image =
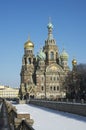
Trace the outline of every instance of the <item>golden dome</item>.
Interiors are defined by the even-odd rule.
[[[72,65],[77,65],[77,63],[76,59],[73,59],[72,61]]]
[[[24,44],[24,47],[25,49],[34,48],[34,44],[29,40]]]

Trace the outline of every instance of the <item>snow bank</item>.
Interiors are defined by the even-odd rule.
[[[86,130],[86,117],[76,115],[68,113],[56,111],[57,110],[52,110],[47,108],[39,107],[34,106],[34,105],[18,104],[19,105],[15,104],[17,105],[13,105],[16,106],[18,114],[19,113],[28,113],[30,114],[32,119],[34,119],[33,129],[34,128],[36,130]]]

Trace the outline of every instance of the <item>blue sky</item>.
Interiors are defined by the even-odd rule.
[[[69,55],[69,65],[71,68],[71,61],[73,57],[76,57],[78,64],[81,63],[86,63],[86,0],[0,0],[0,84],[3,85],[9,85],[13,87],[19,87],[20,83],[20,74],[22,62],[22,57],[24,53],[24,44],[27,40],[29,36],[31,40],[34,44],[35,46],[34,51],[35,55],[44,44],[44,42],[47,38],[47,26],[49,19],[50,16],[54,27],[53,31],[54,39],[55,37],[59,50],[61,54],[63,46],[65,48]]]

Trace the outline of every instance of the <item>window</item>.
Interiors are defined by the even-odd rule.
[[[54,90],[55,92],[56,88],[54,85]]]
[[[52,86],[50,86],[50,91],[52,91]]]
[[[57,51],[56,54],[56,60],[58,56],[58,55]]]
[[[57,91],[59,91],[59,86],[57,86]]]
[[[41,88],[42,92],[44,89],[43,85]]]
[[[52,80],[52,77],[50,77],[50,80]]]
[[[57,77],[57,80],[59,80],[59,77]]]
[[[57,77],[54,77],[54,82],[56,78]]]
[[[54,58],[54,52],[51,52],[50,55],[50,59],[53,60]]]
[[[28,59],[24,58],[25,60],[25,64],[27,64],[27,60]]]
[[[30,53],[32,53],[32,50],[30,50]]]
[[[48,53],[46,51],[46,61],[48,58]]]
[[[31,58],[28,58],[28,64],[31,64]]]
[[[43,76],[42,78],[42,82],[44,80]]]

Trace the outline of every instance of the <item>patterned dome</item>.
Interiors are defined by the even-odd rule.
[[[46,56],[42,49],[41,48],[38,54],[37,53],[37,58],[40,60],[45,60]]]
[[[62,60],[63,59],[68,60],[68,58],[69,56],[67,52],[63,49],[63,50],[60,56]]]
[[[29,40],[24,44],[24,47],[25,49],[34,48],[34,44]]]
[[[50,21],[47,26],[48,30],[50,28],[53,28],[53,25]]]

